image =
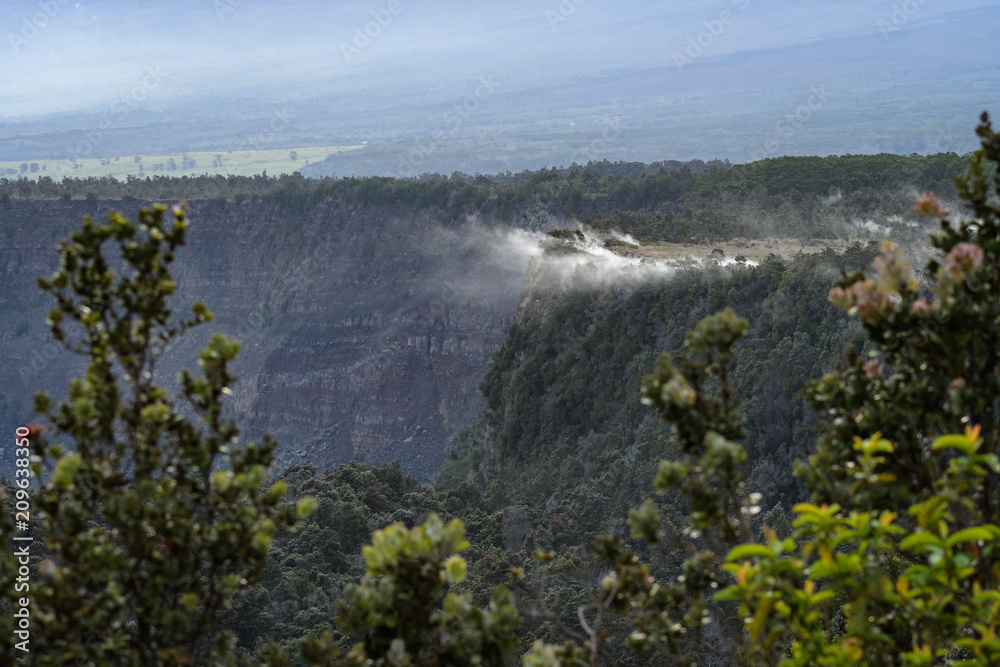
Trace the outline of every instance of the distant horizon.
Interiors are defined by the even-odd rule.
[[[49,177],[57,183],[64,179],[75,181],[86,181],[91,178],[104,179],[109,178],[123,185],[133,179],[145,181],[155,178],[192,179],[222,177],[252,178],[263,177],[276,180],[296,175],[313,180],[359,178],[395,178],[407,180],[418,180],[431,178],[450,179],[456,176],[472,179],[477,177],[494,178],[554,170],[561,174],[576,169],[587,169],[590,165],[635,166],[649,169],[661,165],[673,163],[685,166],[698,164],[707,167],[714,167],[717,163],[727,169],[773,160],[798,159],[840,159],[854,157],[876,157],[881,156],[906,157],[933,157],[939,155],[952,155],[962,158],[971,158],[973,151],[962,153],[943,151],[936,153],[865,153],[832,155],[774,156],[747,163],[732,163],[727,160],[695,158],[688,160],[663,159],[648,162],[623,160],[611,161],[606,159],[580,164],[542,166],[536,169],[526,169],[515,172],[467,173],[454,171],[450,173],[429,172],[413,176],[372,176],[330,175],[312,176],[303,174],[301,170],[281,171],[282,166],[276,164],[276,169],[266,168],[259,172],[249,173],[203,172],[196,169],[188,171],[127,174],[122,179],[113,174],[83,176],[70,173],[38,171],[11,175],[2,173],[9,163],[0,162],[0,181],[15,182],[21,179],[36,181],[40,178]],[[131,156],[116,156],[120,159]]]
[[[500,173],[597,160],[636,161],[719,159],[738,164],[776,156],[969,152],[977,147],[971,130],[982,111],[1000,107],[1000,70],[996,64],[1000,6],[985,0],[958,0],[948,3],[845,0],[836,4],[723,0],[686,0],[668,5],[651,0],[614,5],[593,0],[489,1],[472,5],[454,0],[411,5],[409,0],[359,0],[346,3],[221,0],[211,3],[182,0],[168,6],[121,0],[57,0],[0,15],[0,162],[200,153],[241,146],[252,150],[369,144],[364,151],[310,162],[303,175],[414,176],[426,172]]]

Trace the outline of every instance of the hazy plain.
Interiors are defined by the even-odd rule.
[[[128,0],[52,0],[4,7],[0,21],[0,158],[12,163],[209,154],[208,164],[196,158],[198,173],[211,173],[211,155],[233,151],[284,151],[368,144],[365,149],[298,161],[304,175],[412,175],[428,172],[492,172],[604,160],[727,159],[735,163],[781,155],[968,151],[976,145],[971,130],[980,111],[997,107],[1000,73],[997,63],[1000,5],[984,0],[840,0],[833,2],[710,0],[612,2],[595,0],[486,0],[482,2],[389,0],[322,2],[315,0],[180,0],[170,3]]]

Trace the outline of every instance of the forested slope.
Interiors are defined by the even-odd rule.
[[[912,210],[914,187],[938,187],[947,200],[949,173],[962,171],[965,157],[886,157],[769,160],[757,170],[720,164],[600,165],[487,177],[309,180],[297,176],[234,178],[0,182],[0,223],[8,273],[31,277],[51,270],[46,249],[82,214],[186,196],[192,216],[191,256],[179,262],[182,296],[217,301],[220,327],[244,338],[246,352],[235,412],[251,434],[281,426],[284,444],[278,451],[291,497],[316,496],[318,513],[289,535],[279,536],[262,582],[238,595],[222,620],[248,652],[274,639],[295,655],[297,638],[332,628],[333,607],[345,585],[360,575],[359,550],[372,531],[395,521],[417,526],[432,512],[465,519],[470,542],[468,590],[484,605],[491,585],[509,584],[525,607],[552,611],[527,616],[523,638],[561,642],[600,570],[590,556],[594,537],[607,530],[627,534],[624,516],[647,493],[658,462],[677,451],[671,432],[640,400],[639,385],[662,351],[677,351],[698,319],[729,306],[751,322],[733,376],[747,415],[748,484],[761,495],[769,525],[789,527],[789,510],[804,494],[788,470],[812,448],[814,418],[799,393],[805,382],[833,366],[847,342],[862,343],[861,329],[828,304],[829,289],[846,273],[870,268],[878,238],[916,239],[927,232]],[[756,266],[689,266],[669,271],[636,270],[606,273],[589,258],[576,258],[571,271],[557,252],[535,257],[526,279],[504,236],[517,231],[521,247],[538,245],[542,231],[578,223],[655,240],[702,244],[717,239],[778,237],[854,240],[843,254],[771,256]],[[40,326],[29,323],[13,289],[0,302],[5,348],[45,345]],[[685,555],[683,504],[670,496],[664,507],[677,549],[656,554],[653,565],[662,576],[674,576]],[[401,459],[402,466],[367,467],[358,463],[326,471],[360,452],[371,461]],[[12,423],[26,411],[28,390],[0,408]],[[420,487],[407,473],[429,476],[451,446],[434,488]],[[543,571],[530,557],[536,549],[553,550],[558,559]],[[54,386],[67,374],[46,362],[38,373]],[[235,233],[249,239],[244,247],[220,252]],[[464,288],[485,277],[491,297]],[[843,187],[819,186],[828,176]],[[239,277],[251,265],[254,282]]]
[[[749,484],[772,505],[793,503],[799,494],[788,474],[793,459],[805,457],[815,436],[811,427],[813,418],[799,393],[806,382],[832,367],[850,341],[861,343],[861,331],[828,304],[827,295],[842,273],[869,267],[876,251],[873,245],[853,247],[843,255],[828,253],[782,260],[774,256],[757,267],[688,269],[662,280],[607,285],[592,289],[565,287],[553,291],[544,276],[537,276],[522,301],[521,309],[481,386],[488,405],[480,424],[453,450],[438,479],[438,489],[455,489],[463,483],[502,484],[514,502],[546,507],[569,528],[551,536],[560,543],[585,546],[595,533],[613,526],[647,489],[656,463],[672,450],[669,432],[640,401],[639,385],[662,351],[677,352],[687,331],[702,317],[730,306],[752,326],[740,349],[733,376],[748,419]]]
[[[877,251],[872,244],[852,247],[841,256],[832,252],[783,260],[775,256],[755,267],[692,267],[658,279],[639,271],[616,282],[577,284],[544,260],[536,262],[517,315],[481,386],[487,405],[485,415],[459,438],[443,467],[434,490],[419,487],[397,468],[366,469],[356,464],[323,474],[311,466],[290,468],[282,475],[294,497],[307,493],[320,499],[319,512],[290,538],[279,540],[263,584],[240,596],[229,620],[247,648],[260,638],[280,641],[293,648],[296,637],[332,627],[328,610],[341,586],[359,574],[358,550],[370,531],[394,521],[416,526],[431,512],[465,520],[471,545],[469,586],[480,604],[487,602],[489,587],[505,583],[518,592],[526,609],[542,601],[562,615],[568,628],[597,571],[589,553],[596,535],[611,531],[627,534],[624,517],[647,493],[659,461],[677,452],[671,430],[640,402],[640,384],[662,351],[678,351],[689,328],[702,317],[729,306],[751,321],[751,330],[742,345],[734,377],[747,414],[748,485],[763,496],[770,524],[790,526],[790,509],[804,494],[790,474],[792,461],[806,457],[814,440],[813,417],[800,394],[805,382],[830,369],[841,356],[845,342],[863,343],[861,329],[828,304],[827,293],[842,273],[869,267]],[[656,565],[665,577],[675,571],[687,553],[682,537],[686,507],[678,501],[669,517],[677,538],[675,552],[657,555]],[[534,638],[564,640],[557,623],[528,617],[525,644]],[[558,553],[558,566],[543,576],[529,556],[538,548]],[[534,574],[520,582],[509,578],[513,566]]]

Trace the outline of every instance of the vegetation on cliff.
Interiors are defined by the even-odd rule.
[[[155,201],[213,199],[231,203],[272,202],[295,214],[304,214],[318,203],[330,199],[353,205],[385,205],[437,210],[448,219],[459,221],[472,214],[536,229],[549,221],[573,218],[600,230],[617,230],[645,241],[708,242],[741,237],[759,239],[778,235],[802,238],[847,238],[879,233],[871,224],[874,216],[895,235],[911,233],[913,188],[934,191],[948,201],[955,196],[953,177],[960,176],[969,158],[950,153],[927,156],[876,155],[815,158],[776,158],[734,167],[720,161],[665,162],[652,164],[596,162],[564,168],[493,175],[430,175],[408,179],[376,177],[306,179],[299,174],[272,176],[129,177],[125,182],[110,178],[70,179],[0,179],[0,207],[20,199],[88,199],[96,206],[100,201],[123,200]]]
[[[273,445],[240,447],[222,406],[237,345],[219,337],[200,355],[204,379],[184,374],[177,400],[153,384],[153,362],[171,340],[210,314],[198,305],[190,322],[174,323],[165,301],[176,287],[166,269],[184,238],[183,213],[167,225],[161,209],[142,213],[139,227],[113,214],[106,225],[87,223],[64,248],[62,270],[40,284],[58,300],[50,318],[54,335],[90,357],[88,372],[55,409],[43,395],[37,404],[68,448],[32,432],[32,472],[44,485],[30,495],[46,539],[46,558],[30,597],[37,664],[90,663],[328,665],[501,664],[520,651],[525,664],[855,664],[989,664],[996,660],[998,527],[997,308],[1000,285],[1000,140],[985,118],[979,130],[983,145],[957,190],[974,218],[954,221],[933,196],[920,199],[919,213],[941,218],[933,258],[918,275],[894,246],[883,246],[876,276],[866,274],[878,246],[859,242],[844,253],[767,259],[758,266],[682,268],[668,281],[635,280],[554,291],[541,264],[525,291],[520,312],[482,385],[488,411],[455,445],[434,490],[419,487],[397,466],[348,465],[328,473],[297,465],[266,481]],[[724,171],[697,178],[684,197],[777,197],[768,207],[844,195],[822,190],[803,162],[758,176]],[[265,194],[293,209],[327,196],[384,197],[380,187],[420,190],[421,181],[306,185],[294,178]],[[15,526],[3,515],[0,577],[10,610],[17,566],[8,543]],[[459,178],[424,182],[433,205],[445,207],[477,184]],[[874,169],[910,162],[844,160],[844,184]],[[99,248],[117,241],[127,270],[114,274]],[[958,164],[950,158],[926,163],[930,180]],[[634,206],[636,215],[671,220],[668,208]],[[529,201],[562,175],[531,182]],[[855,344],[837,370],[814,381],[841,359],[845,339]],[[665,172],[619,178],[668,182]],[[15,618],[5,613],[5,642],[12,642]],[[652,480],[660,499],[641,502]],[[282,497],[305,498],[298,513]]]
[[[4,512],[0,569],[5,604],[19,612],[2,614],[2,648],[7,656],[26,655],[36,664],[221,664],[233,658],[232,635],[218,631],[218,614],[233,592],[259,579],[275,534],[293,527],[309,509],[309,502],[285,503],[285,483],[264,484],[275,444],[237,446],[238,427],[225,416],[222,401],[235,379],[228,370],[239,349],[238,343],[216,335],[199,355],[200,377],[183,371],[176,397],[155,383],[154,371],[165,350],[184,332],[213,318],[203,304],[194,304],[190,319],[175,319],[166,301],[177,287],[169,271],[177,249],[184,245],[187,223],[180,207],[169,221],[163,207],[143,211],[138,224],[112,213],[104,225],[87,220],[60,249],[61,268],[50,278],[39,279],[39,285],[57,301],[47,318],[54,339],[89,360],[85,376],[70,383],[68,398],[54,405],[43,392],[36,397],[36,409],[52,430],[35,426],[20,433],[15,497],[28,506],[16,528],[24,534],[35,520],[40,522],[46,559],[28,574],[20,570],[32,545],[14,537],[15,522]],[[29,497],[27,483],[31,477],[41,483]]]

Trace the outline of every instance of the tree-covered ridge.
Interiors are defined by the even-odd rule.
[[[564,169],[546,169],[493,175],[429,174],[416,178],[356,177],[308,179],[298,174],[240,176],[130,177],[123,182],[110,177],[79,179],[67,177],[58,182],[47,176],[36,179],[0,179],[0,198],[29,198],[90,197],[103,200],[130,198],[145,200],[221,198],[239,202],[249,199],[272,200],[298,206],[329,197],[355,203],[404,203],[420,207],[446,207],[455,196],[473,202],[493,201],[492,206],[500,208],[542,196],[561,209],[576,205],[582,214],[593,204],[590,199],[601,199],[600,207],[631,207],[637,204],[649,206],[681,194],[696,180],[711,171],[727,168],[728,163],[695,161],[685,163],[674,161],[654,164],[596,162]]]
[[[830,157],[776,157],[742,165],[736,165],[727,171],[709,174],[694,187],[694,191],[701,196],[712,197],[724,192],[746,192],[761,188],[774,195],[787,195],[795,193],[825,196],[835,191],[850,192],[869,189],[876,190],[904,187],[937,192],[944,196],[954,193],[953,178],[964,173],[969,164],[969,156],[961,156],[954,153],[942,153],[924,156],[916,155],[906,156],[891,154],[834,156]]]
[[[387,205],[436,210],[445,219],[462,222],[468,215],[485,215],[506,224],[539,229],[551,221],[575,219],[598,229],[616,229],[645,241],[700,242],[723,239],[785,236],[828,239],[878,235],[878,227],[889,227],[894,235],[911,231],[913,219],[910,202],[914,188],[934,190],[947,200],[955,195],[951,179],[961,174],[969,159],[949,153],[923,157],[886,155],[813,158],[775,158],[736,167],[718,161],[664,162],[651,164],[595,162],[583,166],[493,175],[427,175],[409,180],[381,177],[307,179],[298,174],[275,176],[131,177],[124,182],[111,178],[14,180],[0,179],[0,206],[19,199],[87,199],[95,203],[111,200],[164,201],[190,199],[216,199],[237,204],[249,201],[272,202],[295,214],[304,214],[318,203],[330,199],[353,205]]]
[[[864,268],[875,255],[875,248],[856,246],[844,255],[828,253],[785,261],[773,256],[759,266],[681,270],[666,280],[607,285],[592,289],[567,288],[553,293],[542,267],[531,284],[506,342],[498,351],[481,387],[489,405],[484,420],[488,442],[480,453],[458,447],[443,470],[438,487],[448,488],[456,471],[455,456],[478,460],[482,472],[503,467],[519,501],[540,502],[578,482],[584,470],[606,471],[608,467],[592,457],[598,453],[609,462],[620,459],[653,427],[639,401],[638,390],[641,380],[661,349],[678,350],[691,320],[729,306],[751,321],[751,331],[742,346],[734,377],[740,394],[749,405],[750,449],[764,468],[780,468],[789,461],[767,463],[770,455],[801,456],[811,442],[810,430],[802,424],[807,410],[798,394],[807,380],[830,368],[839,356],[845,338],[860,340],[860,331],[847,324],[825,300],[830,285],[842,272]]]
[[[844,255],[828,253],[786,262],[774,257],[757,267],[688,269],[660,282],[606,285],[602,288],[553,290],[541,268],[525,294],[521,311],[482,386],[490,407],[484,417],[456,446],[438,478],[437,490],[457,494],[462,489],[488,489],[485,512],[493,511],[494,522],[510,529],[516,507],[527,521],[514,542],[495,552],[500,563],[529,572],[530,585],[523,593],[526,645],[537,639],[557,643],[567,637],[566,628],[575,628],[574,609],[593,600],[589,584],[603,566],[590,555],[597,536],[609,532],[628,533],[624,517],[645,495],[661,458],[678,453],[678,443],[668,427],[655,421],[640,401],[640,385],[662,349],[679,350],[692,321],[723,307],[733,306],[753,322],[733,372],[740,400],[748,405],[746,425],[753,448],[747,471],[752,485],[767,499],[766,518],[771,524],[790,529],[790,509],[804,494],[789,470],[793,460],[808,455],[815,437],[811,424],[815,418],[800,393],[806,382],[834,366],[846,339],[865,345],[860,327],[853,325],[827,303],[828,290],[840,274],[869,266],[876,248],[856,246]],[[686,556],[686,503],[673,496],[664,510],[664,531],[672,545],[651,555],[638,543],[630,543],[638,553],[647,554],[654,572],[662,578],[676,577]],[[538,565],[530,556],[538,549],[558,554],[550,564]],[[615,632],[626,632],[627,622],[608,619]],[[543,603],[558,620],[535,616]],[[473,562],[470,585],[477,585],[478,563]],[[509,498],[504,504],[496,499],[500,491]]]

